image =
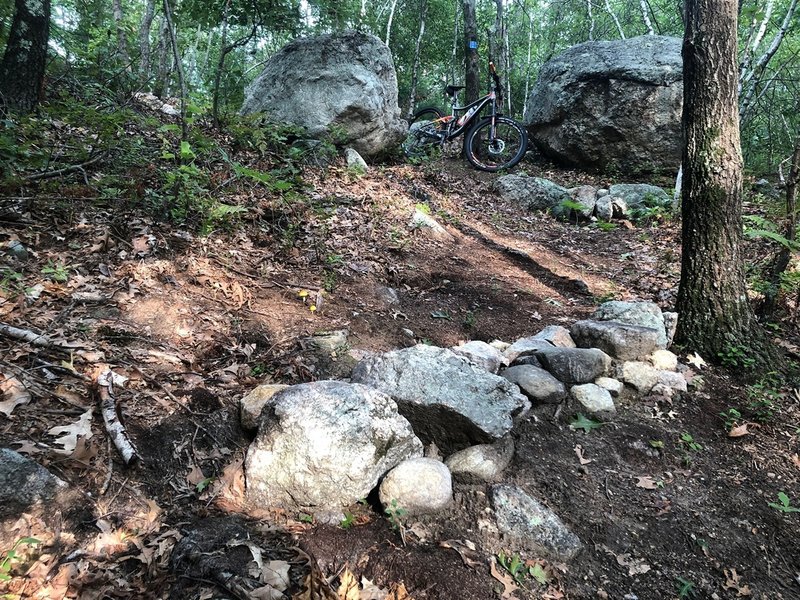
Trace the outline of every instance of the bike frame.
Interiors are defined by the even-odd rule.
[[[465,106],[457,106],[457,92],[453,94],[451,105],[451,115],[441,118],[447,122],[447,141],[451,140],[465,132],[472,124],[475,120],[480,118],[480,114],[487,104],[491,104],[491,115],[494,119],[497,115],[496,94],[493,89],[489,94]],[[473,112],[464,121],[460,126],[458,123],[458,118],[468,114],[471,110]]]

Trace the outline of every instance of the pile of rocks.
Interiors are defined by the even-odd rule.
[[[615,398],[625,395],[661,394],[667,396],[686,391],[686,380],[678,370],[678,357],[668,350],[677,320],[675,313],[663,313],[656,304],[644,302],[607,302],[589,319],[577,322],[569,329],[555,325],[513,343],[471,341],[451,349],[422,345],[366,357],[355,366],[350,381],[322,381],[286,387],[263,386],[242,399],[243,426],[259,429],[245,461],[248,499],[257,507],[278,506],[294,511],[313,512],[319,520],[341,520],[343,508],[369,495],[377,485],[381,502],[390,511],[400,507],[410,515],[441,511],[451,503],[453,481],[494,483],[487,494],[498,530],[532,549],[562,561],[571,558],[582,545],[558,518],[520,488],[499,483],[515,452],[510,432],[538,406],[572,401],[578,411],[610,417],[616,412]]]
[[[615,184],[606,189],[587,185],[570,188],[565,188],[547,179],[529,176],[524,174],[510,174],[498,178],[494,185],[495,192],[508,201],[518,204],[529,210],[548,210],[557,218],[565,220],[593,220],[610,221],[614,219],[628,219],[635,218],[638,211],[648,208],[670,207],[671,199],[662,188],[647,184]]]

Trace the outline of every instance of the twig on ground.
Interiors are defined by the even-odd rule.
[[[36,333],[31,330],[18,328],[4,323],[0,323],[0,335],[2,335],[27,342],[39,347],[53,347],[53,342],[46,336]]]
[[[96,382],[101,403],[101,411],[107,432],[122,457],[124,462],[127,466],[140,458],[117,414],[116,405],[116,400],[113,393],[114,378],[116,374],[110,369],[105,369],[97,378]]]
[[[107,155],[103,152],[82,163],[65,167],[61,169],[36,173],[21,178],[26,181],[32,181],[56,177],[76,171],[81,171],[86,179],[86,175],[84,168],[92,165],[98,162]]]

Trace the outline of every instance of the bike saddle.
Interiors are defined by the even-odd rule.
[[[465,86],[458,86],[448,85],[445,89],[447,96],[451,96],[455,94],[460,90],[465,89]]]

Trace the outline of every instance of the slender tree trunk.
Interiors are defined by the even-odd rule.
[[[640,6],[644,23],[647,29],[647,35],[656,35],[651,21],[649,15],[649,8],[646,0],[640,0]]]
[[[169,38],[168,21],[166,17],[162,17],[159,29],[159,38],[157,50],[158,60],[157,73],[153,93],[159,97],[163,97],[168,94],[170,67],[171,63],[169,49],[171,43]]]
[[[25,112],[31,111],[38,103],[40,99],[45,72],[49,35],[50,13],[50,0],[40,0],[33,2],[29,0],[15,0],[15,11],[6,47],[0,67],[0,99],[7,107]]]
[[[392,0],[389,17],[387,23],[385,39],[385,45],[389,46],[390,39],[392,26],[395,12],[398,0]]]
[[[682,207],[682,269],[677,301],[678,318],[677,341],[688,349],[700,352],[706,359],[715,361],[732,351],[754,353],[754,358],[770,362],[764,332],[759,327],[748,299],[741,253],[742,168],[737,103],[737,0],[686,0],[686,27],[683,46],[684,99],[683,122],[685,145],[683,158]]]
[[[186,118],[186,106],[188,94],[176,33],[172,19],[172,11],[168,0],[163,0],[164,17],[166,21],[172,49],[181,93],[180,102],[180,116],[182,132],[182,141],[188,140],[188,124]]]
[[[619,20],[616,15],[613,11],[610,5],[609,0],[605,0],[605,6],[606,10],[614,22],[615,24],[621,39],[627,39],[622,28]]]
[[[228,22],[228,16],[230,0],[226,0],[223,9],[221,27],[220,53],[214,80],[213,94],[212,115],[213,123],[215,127],[219,127],[219,92],[226,54]]]
[[[126,65],[126,70],[130,70],[131,64],[128,48],[126,35],[123,24],[123,14],[121,0],[112,0],[113,16],[117,41],[117,52],[120,63]]]
[[[139,41],[140,58],[139,71],[139,81],[144,84],[149,80],[150,74],[150,52],[151,48],[150,43],[150,34],[155,12],[155,0],[146,0],[145,11],[141,21],[138,35]]]
[[[412,71],[411,88],[407,113],[409,119],[413,116],[418,84],[418,80],[420,64],[420,53],[422,40],[425,32],[425,25],[428,6],[428,0],[420,0],[419,18],[420,20],[419,30],[416,42],[413,63]]]
[[[593,13],[593,0],[586,0],[589,25],[588,40],[593,42],[594,38],[595,21]]]
[[[534,21],[532,12],[527,12],[527,1],[525,5],[528,21],[528,36],[527,53],[525,75],[525,86],[523,112],[523,121],[527,118],[528,104],[528,100],[530,91],[531,73],[531,65],[533,41]]]
[[[456,86],[456,82],[460,79],[458,71],[457,60],[458,37],[459,27],[459,16],[460,12],[459,4],[460,0],[454,0],[454,13],[453,42],[451,58],[451,84]]]
[[[479,71],[477,42],[476,0],[462,0],[462,5],[464,18],[465,62],[465,75],[466,97],[467,104],[474,101],[480,97],[479,81]]]

